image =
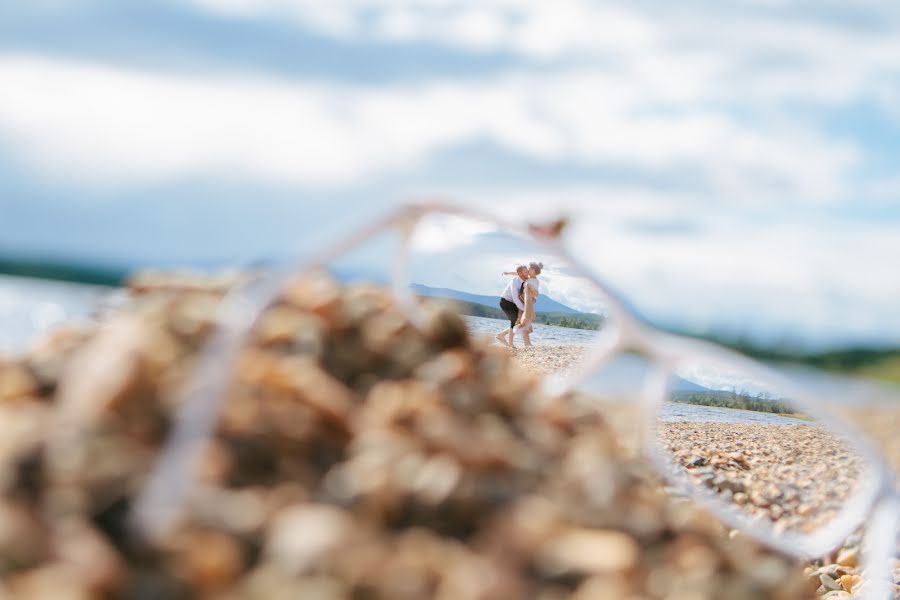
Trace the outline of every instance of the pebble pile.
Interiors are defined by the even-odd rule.
[[[862,595],[866,586],[862,572],[862,559],[860,550],[862,543],[862,531],[850,536],[842,547],[830,556],[824,557],[805,569],[804,573],[814,582],[818,579],[821,583],[818,591],[820,595],[836,599]],[[838,412],[841,416],[851,422],[874,441],[894,471],[898,488],[900,488],[900,437],[897,433],[900,429],[900,404],[871,407],[851,407]],[[900,599],[900,546],[894,560],[892,576],[895,588],[895,600]]]
[[[713,491],[724,501],[732,503],[752,516],[769,522],[776,531],[793,530],[809,534],[831,520],[857,488],[864,471],[862,459],[835,435],[815,425],[761,425],[737,423],[664,423],[658,431],[663,448],[689,475],[696,483]],[[861,533],[851,535],[839,551],[806,567],[804,573],[821,596],[832,599],[846,597],[865,589],[860,567]],[[896,561],[894,581],[900,584],[900,561]]]
[[[838,438],[819,428],[805,424],[777,426],[766,424],[686,423],[664,423],[664,440],[668,442],[668,451],[697,478],[699,484],[707,486],[737,506],[771,522],[778,529],[810,529],[828,520],[858,480],[861,466],[859,460]],[[848,537],[841,549],[806,566],[804,572],[820,597],[835,598],[858,596],[865,590],[860,556],[862,540],[861,532]],[[838,417],[851,422],[874,441],[895,471],[900,483],[900,404],[836,407]],[[531,371],[552,373],[571,368],[580,361],[584,348],[539,345],[516,350],[513,356]],[[900,600],[900,559],[895,559],[893,571],[896,598]],[[636,428],[641,425],[633,414],[620,420]],[[634,405],[617,403],[618,410],[632,411]],[[620,426],[619,437],[624,437]]]
[[[660,424],[658,432],[663,450],[699,484],[715,491],[722,499],[740,507],[754,517],[761,517],[771,522],[776,530],[795,530],[808,534],[831,520],[857,488],[864,470],[863,460],[837,436],[826,429],[813,424],[783,425],[763,425],[740,423],[718,423],[675,422]]]
[[[141,538],[129,524],[130,510],[170,431],[177,406],[177,394],[213,326],[213,315],[225,286],[170,280],[158,274],[133,284],[133,297],[94,329],[61,331],[26,355],[0,361],[0,597],[19,598],[414,599],[538,598],[543,599],[800,599],[814,596],[797,563],[744,538],[730,539],[722,525],[692,505],[669,499],[650,465],[620,447],[613,429],[593,405],[574,397],[553,399],[539,394],[535,379],[505,352],[472,343],[460,318],[438,309],[429,310],[424,328],[415,328],[380,289],[360,286],[343,288],[326,279],[308,276],[293,283],[266,313],[233,370],[230,391],[181,522],[173,533],[152,541]]]

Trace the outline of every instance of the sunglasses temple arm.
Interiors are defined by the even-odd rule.
[[[276,298],[291,275],[305,268],[320,266],[400,223],[414,223],[419,212],[404,208],[362,228],[352,235],[342,239],[312,258],[295,261],[295,268],[281,269],[230,292],[223,300],[216,317],[218,328],[202,351],[198,366],[182,390],[173,429],[135,505],[132,518],[137,529],[149,539],[162,539],[176,523],[187,497],[205,447],[224,402],[231,372],[242,346],[259,316]],[[403,247],[407,247],[411,226],[404,228]]]
[[[867,524],[864,541],[863,554],[866,575],[864,599],[869,600],[892,600],[895,596],[891,565],[897,550],[898,538],[900,531],[900,498],[890,489],[888,493],[874,508]]]
[[[382,233],[400,225],[405,229],[412,229],[410,224],[414,224],[420,216],[420,212],[413,207],[404,207],[359,229],[351,235],[341,238],[323,251],[301,260],[293,261],[293,266],[287,271],[294,273],[306,269],[320,267]]]
[[[218,327],[204,347],[197,366],[180,392],[181,397],[173,428],[135,505],[132,515],[133,523],[146,539],[158,540],[167,535],[178,519],[181,508],[187,497],[204,450],[225,399],[230,380],[229,374],[237,360],[240,349],[259,313],[259,308],[276,296],[281,277],[272,277],[253,281],[225,297],[217,314]]]
[[[391,290],[396,301],[402,310],[415,322],[421,318],[420,312],[415,304],[414,295],[409,284],[408,272],[413,232],[417,221],[412,219],[407,219],[400,222],[400,237],[397,249],[391,264]]]

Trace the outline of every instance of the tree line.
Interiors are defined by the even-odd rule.
[[[541,324],[571,328],[591,330],[599,330],[603,321],[603,316],[586,313],[553,313],[535,312],[535,322]],[[506,320],[506,314],[498,307],[493,307],[463,300],[451,299],[439,299],[451,304],[458,313],[464,315]]]
[[[755,397],[733,391],[724,391],[720,392],[710,391],[698,391],[696,392],[686,392],[675,395],[672,400],[676,402],[707,406],[747,410],[780,414],[795,414],[796,410],[791,405],[778,400],[764,398],[760,395]]]

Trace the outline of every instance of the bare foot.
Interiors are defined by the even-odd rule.
[[[495,337],[496,339],[505,345],[505,346],[510,347],[510,345],[506,338],[507,337],[503,334],[497,334]]]

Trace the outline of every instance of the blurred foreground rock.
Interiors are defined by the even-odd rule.
[[[624,448],[608,419],[586,400],[541,396],[534,375],[502,351],[474,344],[458,316],[429,308],[424,326],[417,330],[380,289],[362,286],[344,287],[311,275],[294,282],[264,315],[232,372],[229,396],[206,451],[182,521],[175,532],[153,543],[136,535],[129,522],[130,510],[171,428],[180,386],[194,367],[226,283],[154,276],[136,279],[131,300],[94,330],[61,331],[31,354],[0,363],[0,598],[243,598],[466,599],[809,598],[815,592],[799,565],[740,536],[732,540],[714,519],[687,503],[669,501],[651,466]]]

